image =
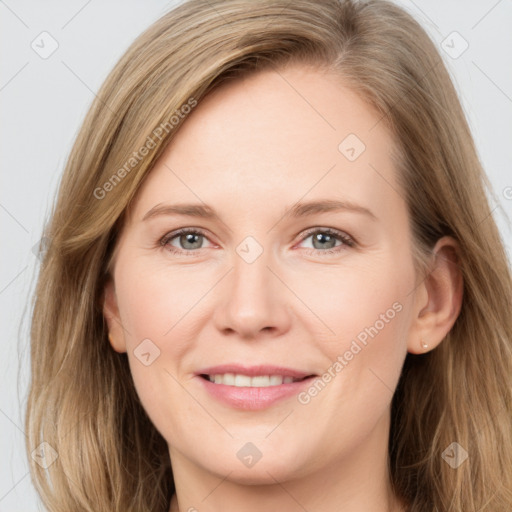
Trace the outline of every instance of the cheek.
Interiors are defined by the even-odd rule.
[[[398,382],[406,353],[406,333],[408,324],[409,304],[404,299],[401,288],[390,273],[374,275],[370,288],[356,288],[354,292],[340,291],[335,297],[340,299],[337,308],[332,308],[333,295],[327,303],[324,313],[332,310],[332,316],[326,315],[327,321],[336,332],[331,341],[323,340],[319,346],[326,357],[326,362],[317,387],[312,386],[301,395],[299,403],[303,404],[305,415],[316,418],[318,424],[325,425],[324,434],[330,440],[328,458],[330,451],[340,453],[349,447],[357,447],[366,442],[375,426],[385,418]]]
[[[303,277],[297,278],[294,288],[298,296],[307,298],[306,304],[313,315],[307,313],[301,318],[309,323],[307,328],[326,335],[321,338],[333,357],[349,349],[351,340],[358,340],[362,346],[374,339],[379,339],[384,343],[394,338],[385,334],[403,332],[404,310],[410,300],[410,294],[414,281],[413,264],[406,260],[400,261],[391,254],[383,253],[371,259],[365,265],[348,262],[346,266],[328,269],[318,274],[309,273],[307,280]]]
[[[411,291],[414,285],[414,269],[408,253],[387,251],[380,254],[364,266],[351,265],[338,272],[333,272],[325,282],[329,283],[329,293],[313,293],[313,280],[308,284],[311,288],[307,296],[312,298],[309,305],[328,327],[322,328],[326,335],[318,338],[318,347],[326,357],[324,370],[327,392],[321,391],[324,398],[318,401],[317,406],[324,399],[331,404],[323,409],[328,414],[334,414],[342,403],[348,407],[347,411],[359,411],[363,418],[371,409],[377,414],[391,398],[397,383],[407,350],[407,334],[410,323],[411,305]],[[308,328],[318,330],[318,318],[313,318]]]
[[[135,267],[129,272],[126,266],[126,272],[120,271],[119,276],[119,302],[122,321],[128,332],[127,344],[133,347],[146,337],[167,351],[169,347],[167,340],[173,339],[172,349],[179,351],[180,347],[180,340],[185,340],[184,336],[175,335],[189,324],[189,315],[198,307],[201,297],[206,294],[213,285],[208,285],[208,278],[203,271],[202,276],[191,268],[166,268],[159,265],[154,265],[149,263],[144,265],[141,263],[140,268]]]
[[[186,359],[197,337],[190,330],[194,306],[203,294],[201,280],[193,277],[193,273],[163,271],[154,267],[150,269],[124,266],[120,265],[116,276],[117,282],[116,287],[126,344],[126,349],[135,386],[144,408],[158,429],[167,424],[174,417],[170,413],[176,406],[182,391],[181,387],[175,379],[182,381],[187,368]],[[185,404],[179,403],[181,409]]]

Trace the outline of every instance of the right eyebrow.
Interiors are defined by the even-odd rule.
[[[158,204],[149,210],[142,219],[142,221],[161,215],[183,215],[203,218],[220,220],[220,218],[210,206],[199,204]]]

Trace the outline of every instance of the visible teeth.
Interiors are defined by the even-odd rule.
[[[235,374],[227,373],[223,375],[221,375],[222,379],[222,380],[221,384],[230,385],[235,385]]]
[[[250,379],[247,377],[250,381],[250,382],[251,383],[246,385],[250,385],[254,387],[265,387],[270,386],[271,382],[269,376],[255,376]],[[280,379],[280,376],[276,378]]]
[[[239,387],[266,387],[273,386],[295,382],[302,379],[297,379],[288,376],[284,377],[279,375],[266,375],[250,377],[248,375],[227,373],[225,374],[208,375],[208,379],[216,384],[221,384]]]
[[[282,384],[283,380],[282,376],[272,375],[269,380],[270,381],[270,385],[278,385]]]
[[[234,381],[234,385],[238,387],[246,387],[251,386],[251,381],[252,381],[251,377],[243,375],[237,374],[235,377]]]

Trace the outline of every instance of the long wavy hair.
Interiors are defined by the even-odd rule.
[[[146,415],[134,387],[126,355],[111,349],[102,312],[104,287],[110,271],[113,252],[129,206],[145,177],[186,119],[187,108],[227,80],[265,69],[278,70],[290,62],[334,72],[372,107],[397,141],[396,169],[409,211],[416,268],[423,273],[436,240],[448,234],[460,244],[459,264],[464,280],[463,307],[451,331],[436,349],[423,355],[407,354],[393,402],[389,444],[389,470],[395,492],[415,512],[510,512],[512,508],[512,356],[512,296],[510,266],[485,193],[493,194],[478,157],[461,104],[439,52],[422,27],[404,10],[387,1],[323,0],[189,0],[164,15],[134,41],[106,79],[89,110],[67,160],[58,193],[43,233],[49,244],[42,260],[31,312],[31,380],[26,413],[27,443],[32,480],[46,507],[53,512],[167,512],[174,486],[167,444]],[[442,454],[456,441],[469,455],[457,469],[448,464]],[[52,464],[37,464],[31,455],[37,447]]]

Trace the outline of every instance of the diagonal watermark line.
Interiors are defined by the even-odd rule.
[[[433,268],[429,269],[419,282],[411,289],[411,291],[404,296],[407,297],[410,295],[430,277],[437,267],[435,264]],[[458,262],[456,262],[442,254],[437,253],[435,256],[436,260],[438,258],[446,261],[450,264],[455,264],[459,269],[462,274],[462,268]],[[434,252],[432,250],[429,255],[434,258]]]
[[[115,116],[116,116],[116,114],[89,86],[80,78],[78,74],[73,71],[63,60],[61,60],[62,64],[83,84],[107,109]]]
[[[389,387],[374,371],[370,368],[368,368],[370,372],[372,372],[375,377],[382,382],[383,385],[393,394],[394,394],[394,390]]]
[[[12,215],[1,203],[0,206],[15,222],[28,234],[29,232],[18,220],[14,215]]]
[[[28,267],[28,265],[27,265],[8,283],[1,291],[0,289],[0,294],[1,294],[17,279]]]
[[[70,19],[61,27],[61,31],[63,29],[86,7],[92,0],[88,0]]]
[[[496,205],[478,224],[477,226],[479,226],[481,224],[490,217],[493,213],[498,207],[500,205]]]
[[[29,475],[29,472],[26,472],[24,476],[19,479],[7,492],[7,493],[0,497],[0,502],[6,498],[17,486],[23,480]]]
[[[407,297],[416,291],[428,278],[433,272],[436,269],[430,269],[426,274],[411,290],[411,291],[406,294],[406,298]]]
[[[400,192],[375,168],[375,166],[370,163],[367,164],[374,170],[374,172],[377,174],[394,190],[401,199],[405,201],[405,200]]]
[[[169,171],[173,173],[176,178],[187,188],[188,188],[191,193],[194,194],[203,205],[207,206],[205,202],[200,198],[196,192],[192,190],[192,188],[183,181],[174,171],[169,165],[164,162],[163,163],[163,164]],[[232,229],[227,225],[220,219],[219,219],[229,232],[232,232]]]
[[[286,489],[270,472],[266,471],[269,475],[275,482],[277,484],[297,503],[305,512],[308,512],[306,508]]]
[[[307,100],[307,98],[296,89],[279,71],[276,66],[272,63],[271,65],[275,73],[279,75],[296,94],[301,97],[318,116],[336,132],[336,128]],[[205,0],[209,7],[215,11],[217,15],[224,19],[229,24],[229,20],[224,16],[207,0]],[[292,4],[292,0],[286,5],[285,5],[281,11],[281,13],[286,9],[288,5]],[[264,28],[265,30],[272,22],[268,22]]]
[[[223,19],[226,23],[227,24],[229,24],[231,21],[228,19],[218,11],[214,5],[208,0],[202,0],[213,10],[214,10],[217,15]]]
[[[409,0],[424,16],[426,19],[430,21],[430,22],[438,31],[440,33],[438,25],[434,22],[434,20],[423,11],[413,0]]]
[[[235,267],[231,267],[207,292],[182,316],[163,336],[167,336],[167,335],[184,317],[189,314],[192,310],[206,295],[212,291],[215,286],[230,272]]]
[[[287,81],[281,73],[277,69],[273,62],[271,65],[273,69],[292,89],[312,108],[315,112],[318,115],[336,132],[336,128],[330,124],[327,120],[300,92]],[[278,16],[279,16],[294,2],[292,0],[286,4],[281,10]],[[271,26],[271,21],[265,25],[264,29],[265,31],[270,24]]]
[[[444,61],[439,56],[439,60],[427,70],[417,82],[403,94],[401,96],[397,101],[390,106],[390,107],[368,131],[371,132],[389,113],[394,107],[402,101],[404,96],[406,96],[418,86],[420,81],[424,78],[436,67]]]
[[[294,409],[292,409],[274,428],[264,437],[267,438],[283,423],[294,411]]]
[[[313,110],[318,116],[322,118],[324,122],[330,126],[335,132],[337,130],[336,129],[311,103],[307,100],[305,96],[300,93],[286,78],[280,73],[274,65],[273,64],[273,69],[275,73],[279,75],[289,86],[290,88],[294,90],[296,94],[302,98]]]
[[[23,429],[18,426],[2,409],[0,409],[0,413],[1,413],[18,429],[26,438],[27,434],[23,431]]]
[[[202,503],[203,502],[224,482],[233,471],[232,471],[222,478],[222,479],[206,496],[202,499]]]
[[[113,315],[107,317],[114,321],[115,321],[128,336],[131,336],[131,332],[127,329],[122,321],[115,316]],[[102,303],[101,308],[103,319],[103,324],[107,331],[107,335],[109,332],[108,324],[107,322],[103,312],[104,310],[106,301],[104,296],[103,301],[103,305]],[[89,295],[91,294],[88,291]]]
[[[27,233],[29,233],[29,231],[13,216],[1,203],[0,206],[15,222]]]
[[[488,15],[497,5],[501,3],[502,0],[498,0],[498,2],[485,13],[471,28],[473,30],[479,23],[485,19]]]
[[[314,316],[318,318],[327,329],[334,335],[336,335],[336,334],[319,316],[313,311],[309,307],[284,281],[267,265],[267,268],[285,285],[295,296],[298,300],[302,302],[302,303]]]
[[[6,4],[4,0],[0,0],[0,3],[4,5],[27,29],[30,27],[22,20],[22,18],[18,15]]]
[[[201,407],[219,426],[232,438],[234,437],[209,411],[204,407],[205,406],[198,401],[190,392],[190,391],[185,388],[168,370],[164,368],[164,370],[182,389]]]
[[[114,317],[111,318],[123,329],[121,330],[125,331],[130,337],[131,335],[131,334],[129,330],[124,326],[123,322],[122,322],[118,319]]]
[[[333,164],[323,176],[319,178],[317,182],[312,185],[309,190],[308,190],[296,201],[292,207],[296,205],[321,181],[325,178],[334,167],[336,167],[336,164]],[[282,221],[286,214],[286,213],[267,231],[267,234],[278,224]]]
[[[2,91],[10,82],[16,78],[21,71],[29,64],[29,61],[27,61],[9,80],[2,86],[0,87],[0,91]]]
[[[505,93],[492,78],[487,75],[474,61],[472,61],[473,65],[493,84],[512,104],[512,98]]]

